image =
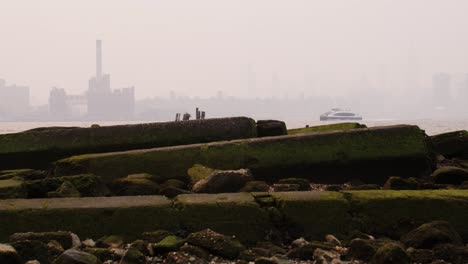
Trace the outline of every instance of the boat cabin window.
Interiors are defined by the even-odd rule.
[[[355,114],[353,113],[337,113],[334,115],[339,116],[355,116]]]

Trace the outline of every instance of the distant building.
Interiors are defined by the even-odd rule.
[[[6,85],[6,81],[0,78],[0,119],[13,119],[22,117],[28,114],[30,107],[30,96],[29,87],[25,86],[10,85]]]
[[[87,97],[87,112],[88,118],[106,120],[117,120],[115,119],[124,120],[132,119],[134,116],[135,101],[134,94],[134,87],[120,89],[116,90],[112,90],[110,86],[110,74],[102,74],[102,53],[101,40],[96,40],[96,75],[89,80],[89,87],[86,95]]]
[[[433,75],[433,77],[432,84],[433,82],[434,100],[435,106],[440,107],[447,107],[450,105],[451,99],[451,78],[450,74],[446,73],[437,73]]]
[[[71,117],[71,111],[70,107],[71,107],[67,99],[67,94],[65,90],[66,89],[58,88],[54,87],[50,92],[49,97],[49,112],[52,118],[55,119],[67,119]]]

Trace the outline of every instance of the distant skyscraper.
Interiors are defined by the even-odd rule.
[[[101,40],[96,40],[96,75],[89,80],[89,88],[87,94],[88,118],[106,120],[110,119],[113,120],[117,119],[124,120],[132,119],[134,114],[134,89],[133,87],[116,90],[112,90],[110,84],[110,74],[102,74],[102,45]]]
[[[14,119],[25,115],[29,111],[30,103],[30,96],[29,87],[25,86],[10,85],[6,85],[6,81],[0,78],[0,118],[9,119]]]
[[[433,75],[433,80],[434,102],[435,106],[442,107],[447,107],[450,105],[451,101],[451,78],[450,74],[446,73],[437,73]]]

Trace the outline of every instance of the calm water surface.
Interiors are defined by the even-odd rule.
[[[401,124],[412,124],[417,125],[426,131],[427,135],[431,135],[458,130],[468,130],[468,120],[443,120],[421,119],[419,120],[363,120],[359,123],[365,124],[369,127],[376,126],[383,126]],[[38,127],[59,126],[66,126],[89,127],[93,124],[98,124],[102,126],[125,124],[129,124],[148,123],[148,121],[117,121],[93,122],[88,122],[0,122],[0,134],[19,132]],[[311,121],[297,121],[289,120],[291,121],[286,121],[288,128],[296,128],[305,127],[306,125],[313,126],[335,123],[337,122]]]

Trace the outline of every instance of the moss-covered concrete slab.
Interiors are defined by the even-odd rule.
[[[251,195],[247,193],[230,193],[228,194],[194,194],[180,195],[176,198],[175,202],[180,220],[181,227],[190,231],[197,231],[209,228],[215,231],[223,234],[236,236],[236,238],[245,243],[251,243],[265,239],[267,235],[272,229],[268,213],[259,206]]]
[[[136,149],[140,149],[217,141],[256,137],[256,125],[254,120],[244,117],[236,117],[234,118],[227,118],[158,123],[80,128],[48,128],[36,129],[18,133],[0,135],[0,169],[19,168],[46,168],[50,162],[69,156],[87,153],[98,153]]]
[[[457,131],[435,135],[430,137],[430,139],[436,152],[443,155],[448,158],[460,157],[464,158],[468,158],[468,131],[464,130],[459,130],[461,131]]]
[[[359,123],[351,122],[347,122],[345,123],[328,124],[326,125],[315,126],[300,128],[290,129],[286,132],[291,135],[297,134],[308,133],[329,132],[329,131],[346,130],[362,128],[366,128],[366,125],[361,124]]]
[[[407,232],[421,224],[432,221],[439,220],[449,221],[467,242],[468,238],[468,190],[436,190],[410,191],[372,191],[347,191],[343,193],[350,199],[352,207],[353,214],[358,222],[359,227],[369,232],[397,237],[403,233]]]
[[[336,182],[345,182],[352,176],[366,177],[371,182],[384,182],[389,175],[409,176],[430,175],[431,167],[428,161],[429,153],[424,132],[416,126],[401,125],[398,126],[367,128],[311,134],[292,135],[218,142],[211,143],[121,152],[75,156],[56,162],[55,175],[70,175],[82,173],[92,173],[103,177],[107,181],[137,173],[148,173],[169,178],[189,179],[186,171],[198,163],[214,169],[234,169],[249,168],[256,178],[276,179],[286,177],[306,177],[316,180]]]
[[[322,241],[326,234],[333,234],[340,237],[347,233],[350,220],[349,205],[343,194],[335,192],[306,191],[308,192],[273,192],[269,194],[276,200],[276,206],[284,216],[288,227],[301,234],[309,238]]]
[[[162,196],[133,196],[131,197],[114,197],[80,198],[42,199],[22,199],[0,200],[0,241],[6,241],[11,234],[18,232],[36,231],[38,232],[64,230],[73,230],[83,239],[87,237],[98,238],[104,235],[115,234],[122,235],[130,239],[136,239],[142,232],[161,229],[174,230],[179,229],[175,211],[170,200]]]

